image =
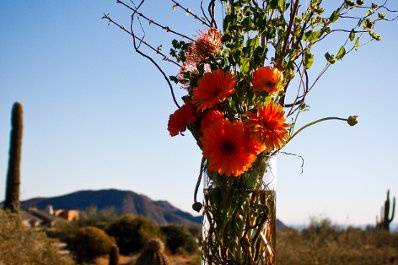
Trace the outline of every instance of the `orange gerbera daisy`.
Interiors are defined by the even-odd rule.
[[[202,119],[201,124],[201,129],[204,130],[209,127],[218,122],[222,121],[224,118],[224,114],[221,112],[217,110],[211,110],[207,112]]]
[[[269,94],[272,94],[279,91],[280,89],[280,81],[281,83],[283,77],[282,74],[277,68],[268,66],[266,67],[261,67],[257,68],[253,74],[252,81],[253,88],[254,92],[265,92]]]
[[[195,114],[195,111],[192,105],[188,103],[186,103],[179,109],[169,116],[168,126],[168,130],[171,136],[175,136],[182,132],[186,131],[186,127],[192,124],[196,121],[197,118]]]
[[[245,129],[242,121],[236,121],[232,122],[226,119],[224,119],[217,122],[204,130],[201,140],[203,148],[203,155],[208,161],[208,168],[212,171],[225,176],[239,176],[250,168],[254,161],[255,161],[258,150],[258,145],[253,141],[251,139]]]
[[[271,151],[274,149],[282,147],[286,141],[288,137],[288,132],[287,130],[288,126],[285,121],[284,111],[281,105],[274,103],[270,103],[265,106],[259,108],[255,114],[251,113],[248,114],[248,119],[247,126],[252,134],[253,138],[257,139],[261,143],[265,146],[262,147],[267,151]]]
[[[198,86],[193,89],[193,101],[201,112],[205,110],[213,107],[219,103],[223,101],[229,96],[235,93],[235,89],[236,81],[234,77],[231,73],[225,71],[218,69],[208,73],[205,73],[203,77],[198,81]]]

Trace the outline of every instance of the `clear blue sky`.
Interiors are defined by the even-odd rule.
[[[22,198],[59,195],[82,189],[120,188],[146,194],[155,199],[165,199],[182,209],[190,211],[193,190],[200,161],[200,152],[190,136],[170,138],[166,129],[168,116],[174,109],[166,84],[153,66],[133,53],[130,39],[123,33],[100,19],[104,12],[110,12],[112,16],[124,22],[128,22],[128,12],[113,1],[52,1],[48,0],[26,1],[2,0],[0,4],[0,173],[0,198],[4,198],[4,189],[10,126],[10,110],[14,101],[22,101],[25,107],[25,131],[23,154]],[[398,140],[396,136],[397,126],[398,72],[398,23],[388,23],[377,27],[384,37],[381,42],[371,44],[332,68],[314,90],[308,102],[312,110],[304,115],[302,123],[322,116],[359,114],[360,124],[353,128],[341,123],[326,123],[306,131],[284,150],[299,153],[305,157],[304,173],[300,175],[300,160],[282,155],[278,158],[278,216],[287,223],[303,223],[308,221],[310,216],[328,216],[341,224],[355,224],[372,223],[385,197],[385,192],[388,187],[398,196]],[[145,7],[149,14],[169,23],[186,33],[197,32],[202,26],[194,23],[185,15],[179,12],[173,13],[167,1],[149,0]],[[158,44],[169,38],[155,30],[147,37]],[[326,47],[337,47],[333,39]],[[178,70],[168,67],[169,73],[173,74]],[[192,1],[183,1],[193,7]]]

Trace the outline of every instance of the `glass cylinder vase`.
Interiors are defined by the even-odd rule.
[[[248,172],[237,178],[221,176],[207,170],[204,171],[204,207],[203,211],[204,217],[202,247],[202,265],[275,265],[276,224],[275,193],[276,188],[275,159],[261,154]]]

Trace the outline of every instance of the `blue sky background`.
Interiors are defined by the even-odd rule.
[[[22,101],[25,107],[25,130],[23,152],[22,198],[59,195],[82,189],[120,188],[145,194],[154,199],[165,199],[189,212],[201,153],[190,136],[172,138],[168,136],[167,127],[168,116],[174,109],[166,84],[152,65],[133,53],[130,39],[124,33],[100,19],[104,12],[127,24],[130,14],[122,7],[108,0],[64,1],[39,0],[35,1],[20,1],[2,0],[0,5],[0,177],[0,198],[4,198],[4,188],[8,151],[11,107],[14,101]],[[324,116],[357,114],[361,117],[358,126],[352,128],[342,123],[326,123],[306,131],[286,147],[285,151],[299,153],[305,157],[304,173],[300,174],[300,160],[282,155],[278,159],[278,216],[287,223],[296,224],[308,222],[310,216],[326,216],[342,224],[356,224],[373,223],[384,200],[386,188],[391,188],[393,193],[398,195],[397,117],[398,79],[398,22],[380,24],[378,28],[383,37],[382,41],[365,47],[339,64],[331,68],[309,97],[310,112],[303,115],[301,123]],[[170,1],[148,0],[145,9],[148,14],[172,25],[185,33],[196,32],[202,27],[181,12],[172,12]],[[157,44],[170,40],[169,36],[153,29],[147,38]],[[334,39],[329,39],[325,47],[332,51],[339,46]],[[323,61],[324,51],[320,52],[315,62]],[[194,7],[197,2],[185,0],[188,6]],[[178,70],[167,66],[170,75]],[[176,88],[180,97],[184,92]],[[328,6],[334,1],[326,1]]]

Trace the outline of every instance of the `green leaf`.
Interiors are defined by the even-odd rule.
[[[314,57],[312,53],[308,50],[307,50],[304,56],[304,67],[307,69],[311,68],[312,64],[313,66],[314,61]]]
[[[285,0],[278,0],[278,5],[279,11],[280,9],[283,13],[284,12],[286,7]]]
[[[328,51],[325,55],[326,60],[331,64],[332,64],[336,63],[336,59],[335,56],[331,55]]]
[[[313,43],[314,42],[318,40],[321,34],[321,32],[319,31],[315,31],[309,30],[311,31],[308,31],[304,34],[303,39],[305,41]]]
[[[179,81],[176,76],[169,76],[169,79],[173,82],[177,84]]]
[[[355,33],[354,29],[352,30],[351,31],[349,35],[349,37],[350,41],[354,41],[355,37]]]
[[[349,7],[351,7],[355,6],[355,3],[349,0],[345,0],[345,4]]]
[[[339,10],[335,10],[331,15],[329,19],[331,21],[329,22],[334,22],[338,20],[340,15]]]
[[[381,39],[381,38],[380,34],[377,33],[373,31],[370,31],[369,34],[371,37],[373,39],[377,41],[380,41]]]
[[[240,69],[241,73],[243,73],[244,74],[249,72],[250,70],[250,59],[248,58],[241,58],[240,63]]]
[[[343,45],[339,50],[335,57],[336,57],[337,60],[340,60],[345,56],[346,52],[345,48]]]
[[[359,38],[357,38],[354,44],[354,47],[357,51],[359,49],[360,45]]]

